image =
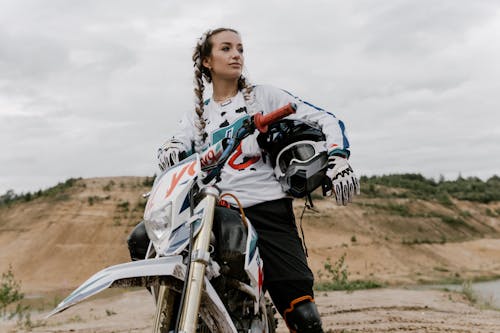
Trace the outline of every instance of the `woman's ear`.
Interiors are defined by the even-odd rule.
[[[209,70],[211,70],[211,62],[209,58],[207,57],[202,60],[202,65],[208,69]]]

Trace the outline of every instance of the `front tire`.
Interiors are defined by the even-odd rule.
[[[153,333],[167,333],[173,331],[176,323],[180,297],[180,293],[171,289],[164,285],[161,285],[155,289],[156,297],[156,307],[153,325]],[[211,331],[208,325],[199,317],[196,332],[199,333],[210,333]]]
[[[266,303],[265,307],[267,322],[268,329],[267,333],[275,333],[278,325],[278,319],[274,317],[276,313],[276,309],[271,301],[266,297]]]
[[[153,325],[153,333],[168,333],[172,328],[175,324],[174,311],[176,300],[179,296],[178,293],[170,289],[164,285],[160,285],[157,290],[156,303],[156,308]]]

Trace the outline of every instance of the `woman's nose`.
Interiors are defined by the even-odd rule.
[[[236,59],[242,58],[241,57],[241,55],[239,51],[235,50],[234,52],[233,50],[232,57]]]

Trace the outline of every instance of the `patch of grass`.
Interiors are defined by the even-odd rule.
[[[407,205],[399,204],[393,204],[391,203],[384,208],[394,215],[396,215],[406,217],[412,217],[413,215],[410,211],[408,206]]]
[[[70,323],[74,323],[83,322],[83,320],[80,315],[76,315],[68,319],[69,324]]]
[[[472,213],[468,212],[470,211],[465,210],[463,211],[459,211],[459,215],[462,217],[466,218],[470,218],[472,217]]]
[[[142,183],[143,186],[146,187],[152,187],[152,186],[154,183],[155,177],[156,179],[156,174],[151,177],[146,177]]]
[[[128,212],[130,207],[130,203],[127,201],[123,201],[125,202],[119,202],[121,203],[117,204],[117,209],[122,212]]]
[[[414,238],[413,240],[403,239],[402,242],[403,245],[411,245],[428,244],[432,244],[439,243],[441,242],[437,240],[423,239]]]
[[[445,223],[452,226],[459,226],[466,225],[466,222],[461,218],[456,218],[451,216],[447,216],[443,215],[438,217]]]
[[[420,215],[416,215],[411,213],[409,208],[407,205],[401,204],[390,203],[386,205],[382,204],[370,203],[363,203],[362,206],[370,207],[375,209],[382,210],[383,210],[393,215],[405,217],[417,217]]]
[[[314,289],[318,291],[350,291],[370,289],[380,288],[384,286],[378,282],[371,280],[355,280],[353,281],[349,281],[347,284],[341,285],[331,282],[319,282],[315,284]]]
[[[117,314],[116,312],[112,310],[106,309],[105,311],[107,316],[112,316]]]
[[[462,283],[462,288],[461,293],[465,296],[467,300],[473,304],[476,304],[478,300],[478,298],[472,288],[472,282],[471,280],[467,280]]]
[[[147,200],[143,199],[142,199],[138,201],[132,211],[143,212],[147,203]]]
[[[402,239],[401,243],[404,245],[410,245],[429,244],[444,244],[448,241],[447,240],[446,236],[443,235],[442,234],[440,239],[433,239],[435,240],[424,238],[425,239],[414,238],[413,240],[403,239]]]
[[[120,216],[116,216],[116,214],[113,218],[113,226],[120,226],[122,225],[121,221],[121,217]]]
[[[115,185],[115,182],[112,180],[110,180],[103,188],[104,191],[111,191],[113,186]]]
[[[441,267],[436,266],[437,267],[432,268],[436,271],[441,272],[450,272],[447,268]]]
[[[12,271],[12,267],[10,265],[8,271],[4,273],[2,273],[0,285],[0,313],[1,317],[7,317],[11,318],[17,314],[17,306],[14,312],[7,309],[12,305],[19,305],[24,298],[24,294],[20,290],[20,283],[14,279],[14,275]]]
[[[485,214],[489,217],[498,217],[498,214],[491,210],[492,209],[487,208],[485,211]]]
[[[345,262],[346,253],[344,253],[333,265],[329,257],[324,264],[325,273],[320,270],[317,274],[320,279],[324,276],[329,280],[316,283],[314,288],[319,291],[342,290],[352,291],[356,290],[378,288],[383,287],[380,283],[370,280],[366,281],[362,280],[358,280],[350,281],[349,278],[348,268]]]
[[[105,200],[109,200],[110,198],[109,194],[108,196],[105,197],[95,196],[88,197],[87,199],[89,206],[91,206],[95,204],[99,203]]]

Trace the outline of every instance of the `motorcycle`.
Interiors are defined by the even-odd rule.
[[[244,236],[236,261],[241,267],[227,269],[227,263],[216,257],[214,247],[217,241],[213,235],[214,213],[222,194],[216,185],[223,167],[242,141],[256,130],[266,132],[268,125],[295,112],[296,106],[292,103],[265,115],[246,116],[241,126],[232,137],[222,140],[211,146],[201,154],[196,153],[167,169],[156,178],[146,204],[144,215],[144,222],[150,241],[146,259],[111,266],[95,274],[74,291],[48,314],[47,318],[68,308],[110,287],[147,287],[155,298],[156,306],[153,327],[153,333],[180,332],[275,332],[277,321],[274,317],[275,310],[263,291],[263,263],[257,245],[257,234],[241,208],[241,221],[244,225]]]

